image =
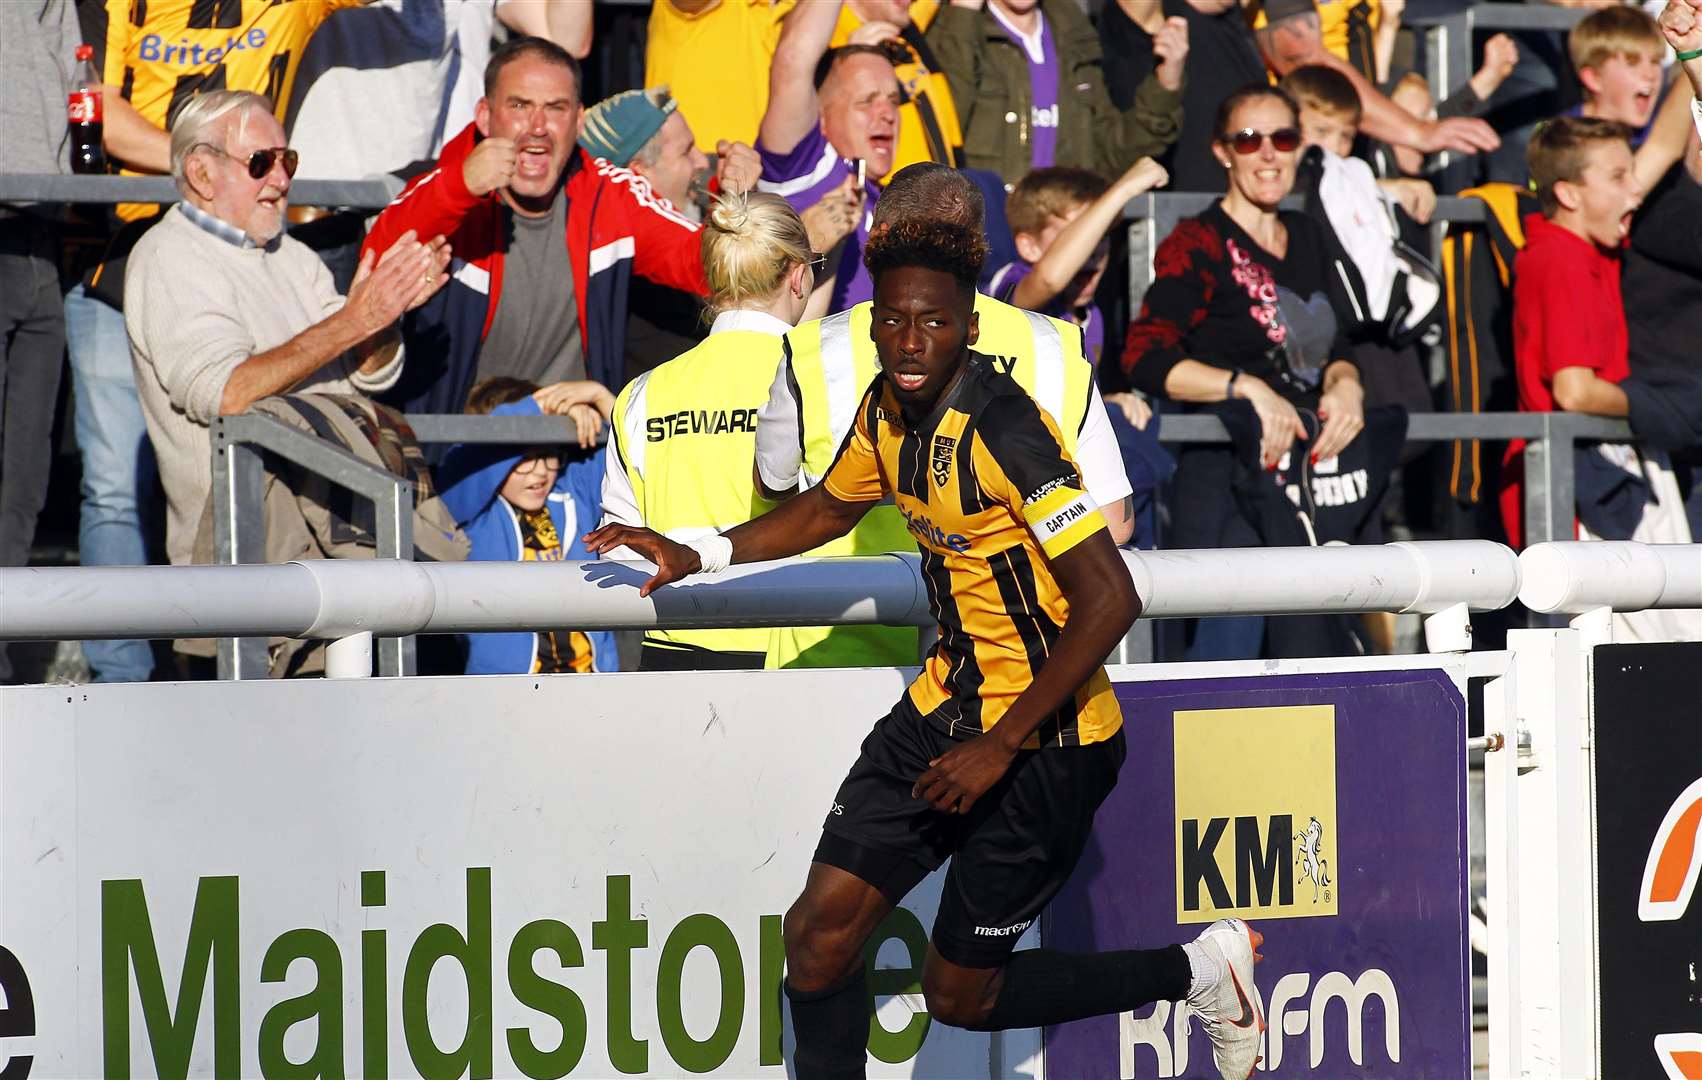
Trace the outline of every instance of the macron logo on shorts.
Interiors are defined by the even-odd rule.
[[[1019,935],[1031,925],[1032,920],[1026,920],[1019,923],[1005,927],[991,927],[975,926],[974,931],[976,936],[1001,937]]]

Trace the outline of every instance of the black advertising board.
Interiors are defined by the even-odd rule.
[[[1603,646],[1595,649],[1593,663],[1598,941],[1601,1066],[1602,1077],[1702,1077],[1702,896],[1696,895],[1698,868],[1702,863],[1702,642]]]

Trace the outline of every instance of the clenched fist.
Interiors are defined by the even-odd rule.
[[[1168,18],[1153,37],[1153,52],[1158,61],[1155,74],[1161,85],[1173,92],[1178,91],[1182,85],[1185,60],[1189,50],[1188,25],[1182,17],[1173,16]]]
[[[719,140],[717,144],[717,176],[719,190],[725,194],[736,194],[751,191],[761,177],[762,165],[760,157],[752,147],[744,143]]]
[[[1170,176],[1164,167],[1150,158],[1143,157],[1135,162],[1125,174],[1125,178],[1131,187],[1137,188],[1141,193],[1165,185]]]
[[[1691,0],[1670,0],[1661,14],[1658,21],[1666,40],[1677,52],[1687,52],[1702,48],[1702,14]]]
[[[463,180],[471,195],[482,196],[509,186],[515,174],[518,154],[515,143],[510,139],[495,136],[482,139],[464,161],[462,168]]]

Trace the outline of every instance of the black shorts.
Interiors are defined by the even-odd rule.
[[[952,857],[931,939],[944,959],[967,968],[1002,966],[1020,936],[1067,881],[1085,846],[1096,810],[1114,787],[1126,752],[1123,731],[1100,743],[1019,752],[1005,776],[978,800],[967,815],[942,814],[911,791],[932,760],[962,742],[919,716],[906,699],[874,726],[835,797],[813,860],[842,869],[873,885],[895,906],[924,877]]]

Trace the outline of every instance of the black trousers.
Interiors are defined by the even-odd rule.
[[[761,670],[765,662],[765,653],[759,652],[719,651],[700,648],[662,646],[646,641],[641,648],[639,671],[752,670]]]
[[[56,265],[56,238],[52,227],[26,215],[0,217],[0,566],[25,566],[47,490],[51,460],[54,411],[64,362],[65,318]],[[0,643],[0,682],[8,681],[13,673],[4,645]]]

